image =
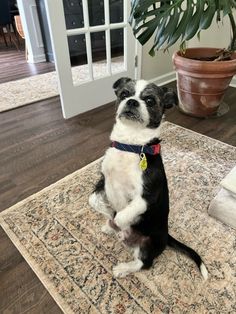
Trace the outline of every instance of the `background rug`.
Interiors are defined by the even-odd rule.
[[[0,84],[0,112],[9,110],[25,105],[38,101],[59,95],[57,83],[57,75],[55,71],[48,73],[37,75],[22,79],[14,81],[4,83]],[[74,84],[80,84],[84,82],[89,80],[89,72],[88,65],[82,65],[80,66],[72,67],[72,76]],[[93,63],[94,78],[97,79],[103,76],[107,76],[107,69],[105,61],[101,61]],[[122,57],[112,58],[112,74],[122,71],[124,66]]]
[[[199,252],[205,262],[211,277],[204,282],[195,264],[184,255],[168,249],[157,259],[152,269],[139,272],[122,279],[115,279],[112,275],[112,267],[120,262],[130,260],[131,257],[125,248],[113,237],[102,234],[100,229],[105,220],[100,215],[91,211],[87,202],[95,182],[99,176],[100,160],[94,162],[1,213],[1,225],[15,245],[62,309],[67,313],[113,313],[117,314],[130,313],[187,313],[236,313],[236,232],[229,227],[208,216],[207,209],[210,201],[218,190],[218,184],[236,163],[236,148],[211,139],[167,122],[163,126],[162,152],[169,182],[171,203],[170,224],[170,233],[180,240],[190,245]]]

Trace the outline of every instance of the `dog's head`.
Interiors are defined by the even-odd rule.
[[[176,93],[172,90],[165,87],[159,87],[156,85],[143,80],[136,81],[129,78],[122,78],[114,83],[113,88],[117,96],[117,101],[118,107],[117,114],[116,118],[120,120],[122,123],[129,124],[133,124],[153,129],[158,127],[161,123],[162,117],[166,109],[178,104],[178,99]]]

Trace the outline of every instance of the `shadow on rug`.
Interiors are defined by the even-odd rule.
[[[236,163],[236,148],[200,135],[167,122],[163,125],[162,138],[162,152],[170,187],[170,234],[194,248],[202,257],[208,269],[210,278],[205,282],[202,278],[195,264],[182,254],[168,248],[156,261],[151,270],[138,272],[123,279],[115,279],[112,275],[112,267],[121,261],[130,260],[129,254],[116,239],[103,234],[100,230],[104,218],[89,209],[88,198],[99,175],[100,160],[94,162],[8,209],[1,214],[1,225],[39,278],[65,313],[113,313],[117,314],[130,313],[221,313],[236,313],[236,234],[234,230],[210,217],[207,212],[210,201],[218,190],[219,183]]]

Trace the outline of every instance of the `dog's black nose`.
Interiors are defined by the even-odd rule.
[[[137,100],[133,99],[129,99],[127,102],[127,105],[131,107],[138,107],[139,106],[139,102]]]

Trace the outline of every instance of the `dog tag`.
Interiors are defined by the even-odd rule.
[[[139,165],[142,171],[145,171],[147,168],[147,159],[145,154],[143,153],[141,153],[140,156],[140,161]]]

